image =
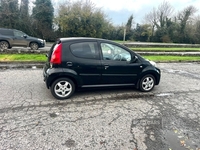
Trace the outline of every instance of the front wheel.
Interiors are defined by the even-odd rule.
[[[37,50],[39,46],[38,45],[37,43],[33,42],[30,44],[30,48],[33,50]]]
[[[60,78],[56,80],[55,80],[51,86],[50,89],[53,96],[58,99],[63,100],[68,98],[72,96],[75,90],[75,85],[73,81],[67,78]]]
[[[147,76],[146,74],[143,78],[142,76],[142,79],[140,80],[139,89],[144,92],[148,92],[152,90],[154,88],[155,84],[155,77],[149,74]]]
[[[9,46],[8,42],[4,41],[1,41],[0,44],[0,50],[4,50],[9,48]]]

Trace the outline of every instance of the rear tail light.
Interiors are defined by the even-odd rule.
[[[51,58],[50,63],[55,64],[61,64],[61,57],[62,47],[62,43],[55,45]]]

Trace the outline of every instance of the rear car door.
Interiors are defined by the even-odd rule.
[[[140,61],[132,62],[131,58],[132,59],[134,54],[120,46],[112,43],[101,42],[100,44],[102,57],[102,84],[122,84],[126,85],[130,84],[131,85],[135,84],[136,79],[142,70]]]
[[[21,31],[15,30],[12,32],[14,32],[13,45],[18,46],[27,46],[28,44],[28,43],[25,37],[24,38],[25,35],[26,34]]]
[[[101,67],[100,55],[97,46],[97,42],[95,41],[83,41],[81,42],[75,42],[71,43],[68,45],[70,53],[65,55],[67,57],[66,59],[66,63],[67,67],[77,72],[78,76],[78,77],[80,80],[81,85],[84,87],[100,84],[101,78],[101,73],[102,65]]]

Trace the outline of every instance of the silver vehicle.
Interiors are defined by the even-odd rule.
[[[16,46],[19,47],[29,47],[33,50],[37,50],[39,48],[45,47],[45,40],[44,40],[34,37],[29,36],[23,32],[18,30],[12,29],[0,28],[0,50],[8,49]]]

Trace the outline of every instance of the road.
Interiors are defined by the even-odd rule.
[[[153,91],[149,93],[143,93],[131,88],[110,89],[88,90],[77,91],[71,99],[64,101],[59,101],[53,98],[43,82],[42,73],[42,69],[12,69],[0,70],[0,149],[38,150],[42,149],[55,150],[77,150],[81,149],[86,150],[179,150],[191,149],[196,150],[200,150],[200,64],[196,63],[159,63],[158,65],[162,72],[162,77],[160,85],[155,87]]]

